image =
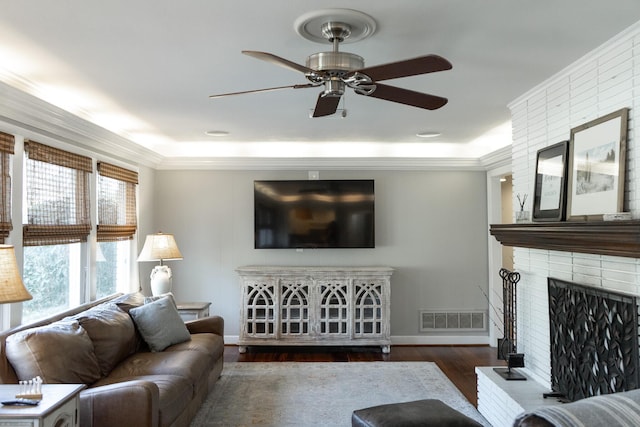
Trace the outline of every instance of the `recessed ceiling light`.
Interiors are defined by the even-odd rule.
[[[220,130],[212,130],[204,132],[206,135],[210,136],[219,137],[226,136],[230,133],[228,131]]]
[[[441,134],[440,132],[430,131],[422,131],[424,132],[420,132],[416,133],[416,136],[423,138],[430,138],[440,136]]]

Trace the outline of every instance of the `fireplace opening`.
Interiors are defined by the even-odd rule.
[[[564,400],[573,401],[592,396],[635,389],[639,387],[638,362],[639,353],[638,344],[638,302],[635,296],[586,286],[553,278],[548,278],[548,285],[551,351],[551,381],[553,392]]]

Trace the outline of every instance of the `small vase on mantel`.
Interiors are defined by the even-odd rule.
[[[521,210],[516,212],[516,223],[526,223],[530,221],[529,211]]]
[[[526,194],[521,198],[520,194],[517,194],[517,198],[520,209],[519,211],[516,211],[516,223],[524,223],[529,222],[529,211],[524,210],[525,203],[527,198],[527,194]]]

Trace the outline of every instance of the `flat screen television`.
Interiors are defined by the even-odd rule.
[[[375,203],[374,180],[289,180],[267,181],[254,181],[254,237],[256,249],[313,248],[375,248]]]

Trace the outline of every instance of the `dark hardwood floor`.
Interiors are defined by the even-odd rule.
[[[239,354],[237,346],[227,345],[225,349],[224,362],[355,362],[378,361],[424,361],[435,362],[439,367],[473,405],[477,406],[475,366],[505,366],[504,361],[497,359],[497,349],[486,346],[392,346],[390,354],[383,354],[378,347],[250,347],[245,354]]]

